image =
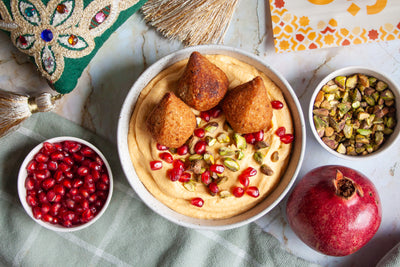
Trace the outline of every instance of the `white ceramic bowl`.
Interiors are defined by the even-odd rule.
[[[68,232],[80,230],[85,228],[91,225],[100,218],[107,208],[111,200],[113,191],[113,178],[111,169],[108,162],[102,153],[95,146],[88,142],[79,138],[66,136],[62,136],[49,139],[39,144],[27,155],[20,168],[18,176],[18,192],[20,200],[25,210],[30,217],[36,222],[42,226],[46,228],[54,231],[63,232]],[[43,146],[44,142],[56,143],[68,140],[77,142],[87,146],[97,153],[100,157],[104,163],[108,171],[109,179],[109,193],[104,205],[98,214],[92,219],[86,223],[68,228],[58,224],[53,224],[37,219],[33,216],[32,208],[28,204],[26,199],[27,193],[25,186],[25,182],[28,175],[26,168],[28,164],[39,151]]]
[[[368,68],[360,66],[349,66],[335,71],[326,76],[317,86],[312,96],[310,101],[308,113],[310,125],[312,132],[314,136],[321,145],[324,148],[330,153],[338,157],[348,160],[362,160],[367,158],[369,159],[383,154],[389,151],[389,149],[394,142],[399,138],[400,126],[399,120],[400,116],[400,87],[391,79],[385,75],[378,71]],[[331,80],[338,76],[347,76],[358,73],[359,73],[374,77],[387,83],[392,92],[395,96],[396,114],[397,120],[398,122],[394,130],[394,131],[378,150],[366,155],[352,156],[339,153],[326,145],[319,136],[317,131],[314,125],[313,118],[313,107],[317,94],[326,83]]]
[[[129,182],[141,199],[155,212],[169,220],[177,224],[187,227],[201,229],[223,230],[238,227],[251,222],[259,218],[267,213],[281,201],[290,189],[296,178],[301,166],[304,155],[305,145],[305,125],[302,110],[294,91],[284,77],[277,72],[266,63],[256,56],[238,49],[219,45],[204,45],[191,47],[175,52],[161,59],[148,68],[138,79],[132,87],[126,98],[121,111],[118,126],[118,150],[122,166]],[[138,177],[130,158],[128,147],[128,138],[129,122],[134,109],[135,104],[141,91],[156,75],[169,66],[178,61],[188,58],[193,51],[197,51],[203,54],[221,54],[233,57],[251,65],[263,72],[274,82],[280,87],[289,106],[292,113],[295,132],[295,138],[292,155],[286,171],[276,189],[260,203],[251,209],[239,215],[227,219],[215,220],[198,219],[186,216],[176,212],[166,206],[158,200],[147,190]]]

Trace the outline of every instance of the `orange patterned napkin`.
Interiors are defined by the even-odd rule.
[[[400,39],[400,0],[342,0],[270,0],[270,6],[276,52],[286,52],[337,46],[342,46],[372,42]]]

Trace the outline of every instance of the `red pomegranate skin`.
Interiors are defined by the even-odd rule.
[[[328,165],[319,167],[310,171],[303,178],[295,187],[288,199],[286,210],[288,222],[292,229],[303,242],[315,250],[327,255],[334,256],[345,256],[354,253],[366,244],[375,234],[380,226],[382,213],[380,199],[377,190],[371,181],[365,176],[357,171],[347,167],[335,165]],[[334,183],[336,176],[337,170],[341,171],[343,175],[358,184],[362,192],[357,192],[347,199],[336,194],[336,189]]]

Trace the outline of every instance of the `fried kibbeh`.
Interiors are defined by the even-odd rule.
[[[196,118],[189,106],[188,106],[172,92],[167,92],[160,101],[150,113],[146,122],[147,128],[155,140],[160,144],[172,148],[177,148],[184,144],[186,141],[192,134],[196,126]]]
[[[246,83],[240,85],[228,91],[228,92],[222,102],[222,108],[227,120],[234,131],[244,134],[249,133],[256,132],[270,127],[273,112],[269,97],[263,81],[261,77],[257,76],[252,80]]]
[[[190,57],[183,73],[178,82],[177,95],[189,106],[199,111],[206,111],[216,106],[224,97],[228,89],[229,82],[225,73],[219,68],[198,52],[193,52]]]

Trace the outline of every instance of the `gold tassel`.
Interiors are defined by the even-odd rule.
[[[166,37],[172,39],[177,39],[182,42],[187,46],[215,43],[221,43],[231,21],[238,0],[149,0],[142,6],[141,10],[144,15],[145,20],[157,29]]]
[[[18,127],[19,124],[29,117],[34,113],[39,112],[46,112],[50,111],[55,108],[56,101],[62,97],[62,94],[52,95],[48,93],[43,93],[35,97],[31,97],[7,91],[0,90],[0,137],[1,137],[14,130]]]

